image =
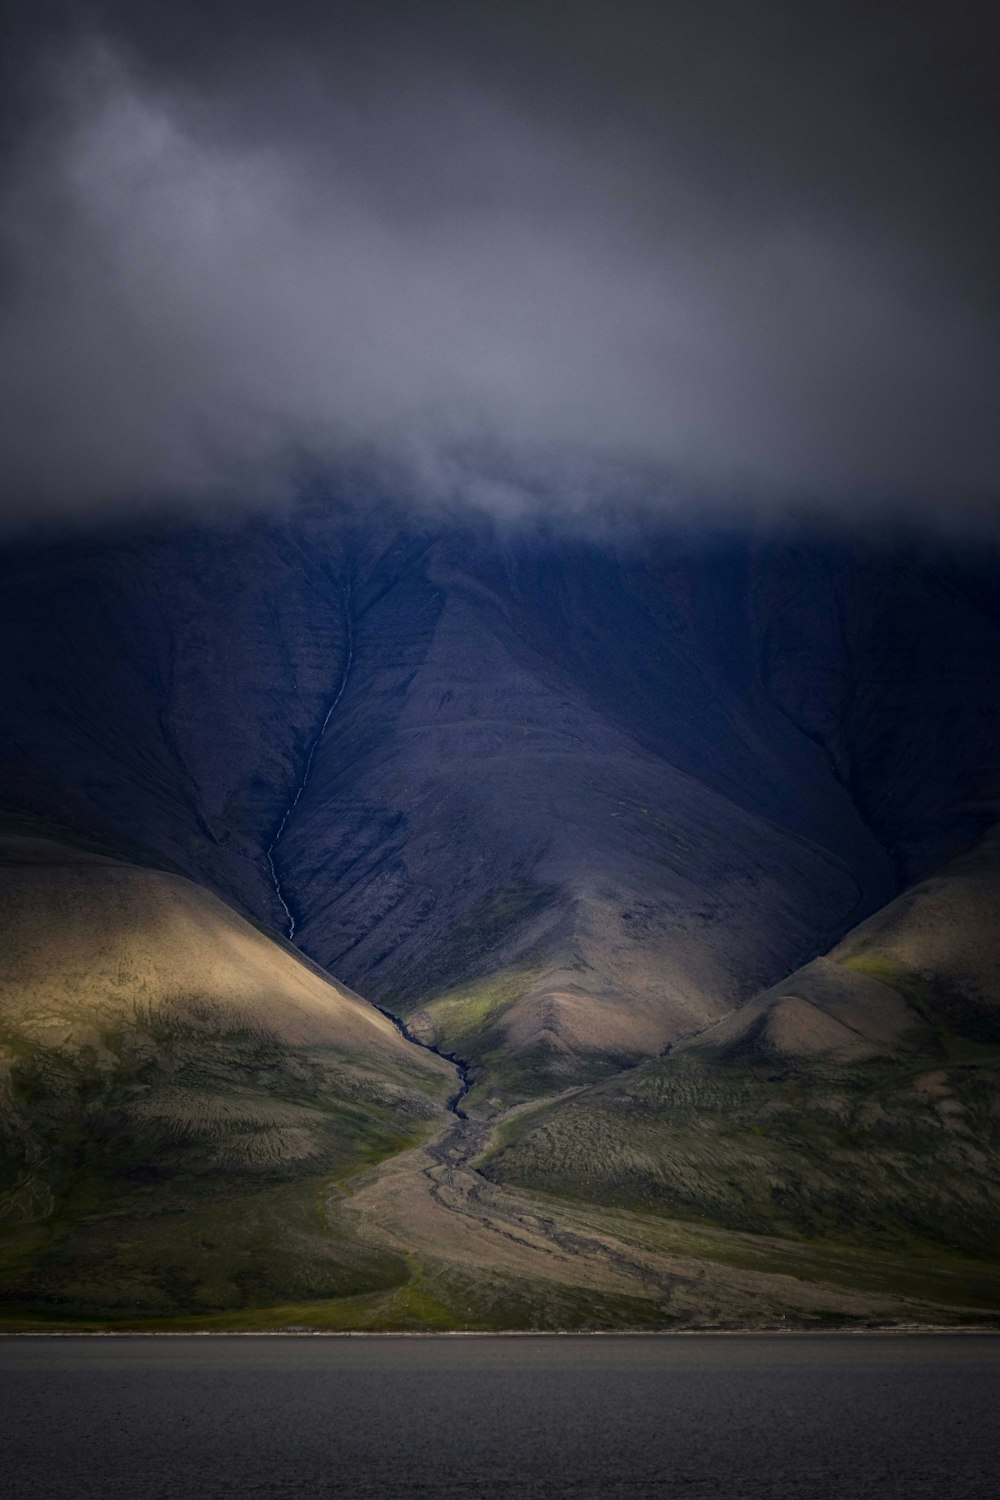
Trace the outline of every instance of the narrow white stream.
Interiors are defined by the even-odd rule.
[[[285,810],[265,854],[276,896],[286,918],[285,938],[294,940],[296,921],[285,897],[282,883],[275,859],[276,852],[290,820],[309,782],[316,756],[328,725],[346,690],[354,659],[354,633],[350,591],[345,589],[344,610],[346,651],[342,673],[335,694],[331,700],[318,730],[311,743],[301,777],[291,800]]]

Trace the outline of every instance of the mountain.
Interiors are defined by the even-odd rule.
[[[183,985],[226,1014],[249,973],[255,1017],[283,1054],[306,1044],[279,1032],[292,972],[345,999],[344,984],[390,1015],[350,1064],[399,1085],[399,1105],[362,1096],[329,1161],[337,1168],[415,1140],[436,1108],[438,1134],[386,1162],[325,1220],[397,1288],[390,1320],[582,1323],[704,1319],[706,1306],[657,1261],[668,1223],[690,1252],[692,1286],[711,1260],[715,1317],[778,1316],[774,1269],[810,1253],[842,1289],[808,1304],[856,1317],[903,1293],[877,1255],[899,1256],[903,1222],[931,1280],[912,1295],[943,1305],[928,1256],[983,1260],[994,1219],[988,1100],[997,977],[989,951],[1000,645],[996,558],[952,545],[622,525],[616,531],[424,517],[387,506],[350,507],[313,501],[288,515],[197,525],[177,521],[7,544],[0,565],[1,820],[12,838],[55,841],[94,871],[128,871],[132,903],[105,943],[109,964],[124,962],[118,1000],[134,1004],[146,943],[158,954],[164,901],[244,935],[226,979],[192,942]],[[40,969],[29,1009],[44,1010],[70,970],[103,972],[92,950],[77,960],[61,946],[58,861],[36,867]],[[947,1131],[940,1180],[958,1163],[963,1190],[921,1185],[884,1154],[871,1089],[907,1150],[925,1149],[946,1089],[971,1116]],[[200,1308],[316,1302],[295,1280],[287,1296],[274,1285]],[[237,1044],[223,1087],[254,1099],[257,1078]],[[468,1090],[457,1115],[442,1111],[456,1072],[428,1048],[458,1060]],[[57,1283],[29,1247],[20,1263],[39,1297]],[[815,1242],[832,1237],[862,1280],[852,1288]],[[495,1223],[538,1242],[514,1254],[484,1222],[486,1200]],[[943,1227],[967,1192],[983,1201],[951,1240]],[[342,1098],[328,1068],[307,1099]],[[944,1035],[962,1054],[937,1080]],[[817,1153],[838,1164],[833,1174],[804,1172]],[[862,1179],[866,1212],[842,1207]],[[167,1150],[157,1137],[138,1156],[157,1163]],[[398,1270],[421,1246],[417,1281]],[[468,1241],[456,1259],[456,1208]],[[624,1214],[637,1260],[622,1251]],[[163,1310],[196,1305],[179,1291]],[[315,1045],[344,1050],[342,1031]]]

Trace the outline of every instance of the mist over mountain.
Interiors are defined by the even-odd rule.
[[[8,523],[172,504],[194,509],[288,503],[313,471],[362,470],[377,488],[495,513],[575,513],[610,493],[642,498],[655,514],[915,516],[938,527],[988,528],[1000,481],[995,395],[998,383],[996,19],[987,7],[963,7],[961,22],[934,6],[761,3],[523,5],[336,5],[127,4],[66,5],[9,5],[0,202],[0,336],[11,355],[0,370],[4,457],[0,502]]]

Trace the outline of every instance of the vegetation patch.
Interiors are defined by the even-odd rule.
[[[984,1047],[992,1051],[1000,1045],[1000,1016],[995,1005],[983,1006],[940,975],[916,971],[907,967],[891,956],[873,951],[852,954],[837,961],[844,967],[865,974],[899,993],[920,1017],[930,1032],[936,1046],[943,1057],[958,1058],[976,1055]]]
[[[463,1056],[474,1056],[480,1052],[484,1034],[491,1034],[504,1013],[520,998],[530,990],[540,971],[536,968],[522,968],[502,972],[453,989],[423,1002],[419,1008],[420,1018],[427,1017],[432,1025],[436,1043],[444,1050]]]
[[[691,1059],[659,1059],[566,1101],[539,1108],[506,1124],[479,1169],[490,1179],[575,1201],[624,1208],[644,1214],[747,1233],[901,1254],[910,1259],[946,1255],[994,1267],[1000,1235],[1000,1126],[995,1107],[1000,1057],[961,1061],[957,1077],[943,1069],[937,1055],[899,1069],[874,1063],[847,1069],[737,1069]]]
[[[420,1140],[439,1119],[440,1103],[427,1095],[428,1079],[404,1068],[382,1072],[340,1050],[283,1045],[263,1028],[217,1009],[192,1010],[179,1017],[136,1011],[133,1024],[102,1027],[90,1037],[50,1046],[19,1030],[6,1036],[7,1084],[0,1106],[0,1296],[9,1315],[112,1320],[193,1314],[202,1318],[289,1302],[388,1294],[410,1280],[406,1261],[350,1240],[329,1226],[323,1207],[335,1185]]]
[[[503,968],[502,951],[514,941],[518,929],[546,910],[558,895],[554,888],[536,883],[525,874],[488,893],[452,924],[447,933],[439,934],[435,942],[433,968],[415,970],[405,982],[386,995],[384,1002],[389,1009],[411,1014],[427,1005],[433,998],[443,998],[483,983],[491,985],[497,970]]]

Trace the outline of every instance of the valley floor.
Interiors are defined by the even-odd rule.
[[[766,1237],[589,1204],[578,1204],[493,1183],[475,1167],[503,1126],[553,1101],[522,1104],[493,1119],[452,1117],[425,1144],[383,1162],[346,1192],[331,1197],[326,1210],[339,1232],[407,1256],[420,1267],[415,1274],[422,1297],[430,1299],[451,1326],[490,1327],[574,1327],[583,1319],[599,1326],[639,1326],[651,1329],[837,1325],[860,1319],[925,1325],[994,1319],[1000,1303],[1000,1285],[972,1285],[967,1266],[912,1267],[904,1257]]]
[[[422,1143],[320,1188],[319,1215],[333,1243],[352,1246],[363,1256],[407,1266],[410,1279],[376,1292],[327,1298],[322,1301],[169,1317],[62,1321],[56,1316],[35,1317],[27,1310],[0,1323],[6,1332],[73,1331],[336,1332],[705,1331],[991,1327],[1000,1315],[1000,1280],[990,1267],[943,1255],[916,1259],[907,1253],[745,1233],[708,1224],[568,1199],[491,1182],[478,1168],[506,1127],[553,1104],[549,1098],[518,1105],[490,1119],[452,1109]],[[582,1092],[569,1088],[557,1102]]]

